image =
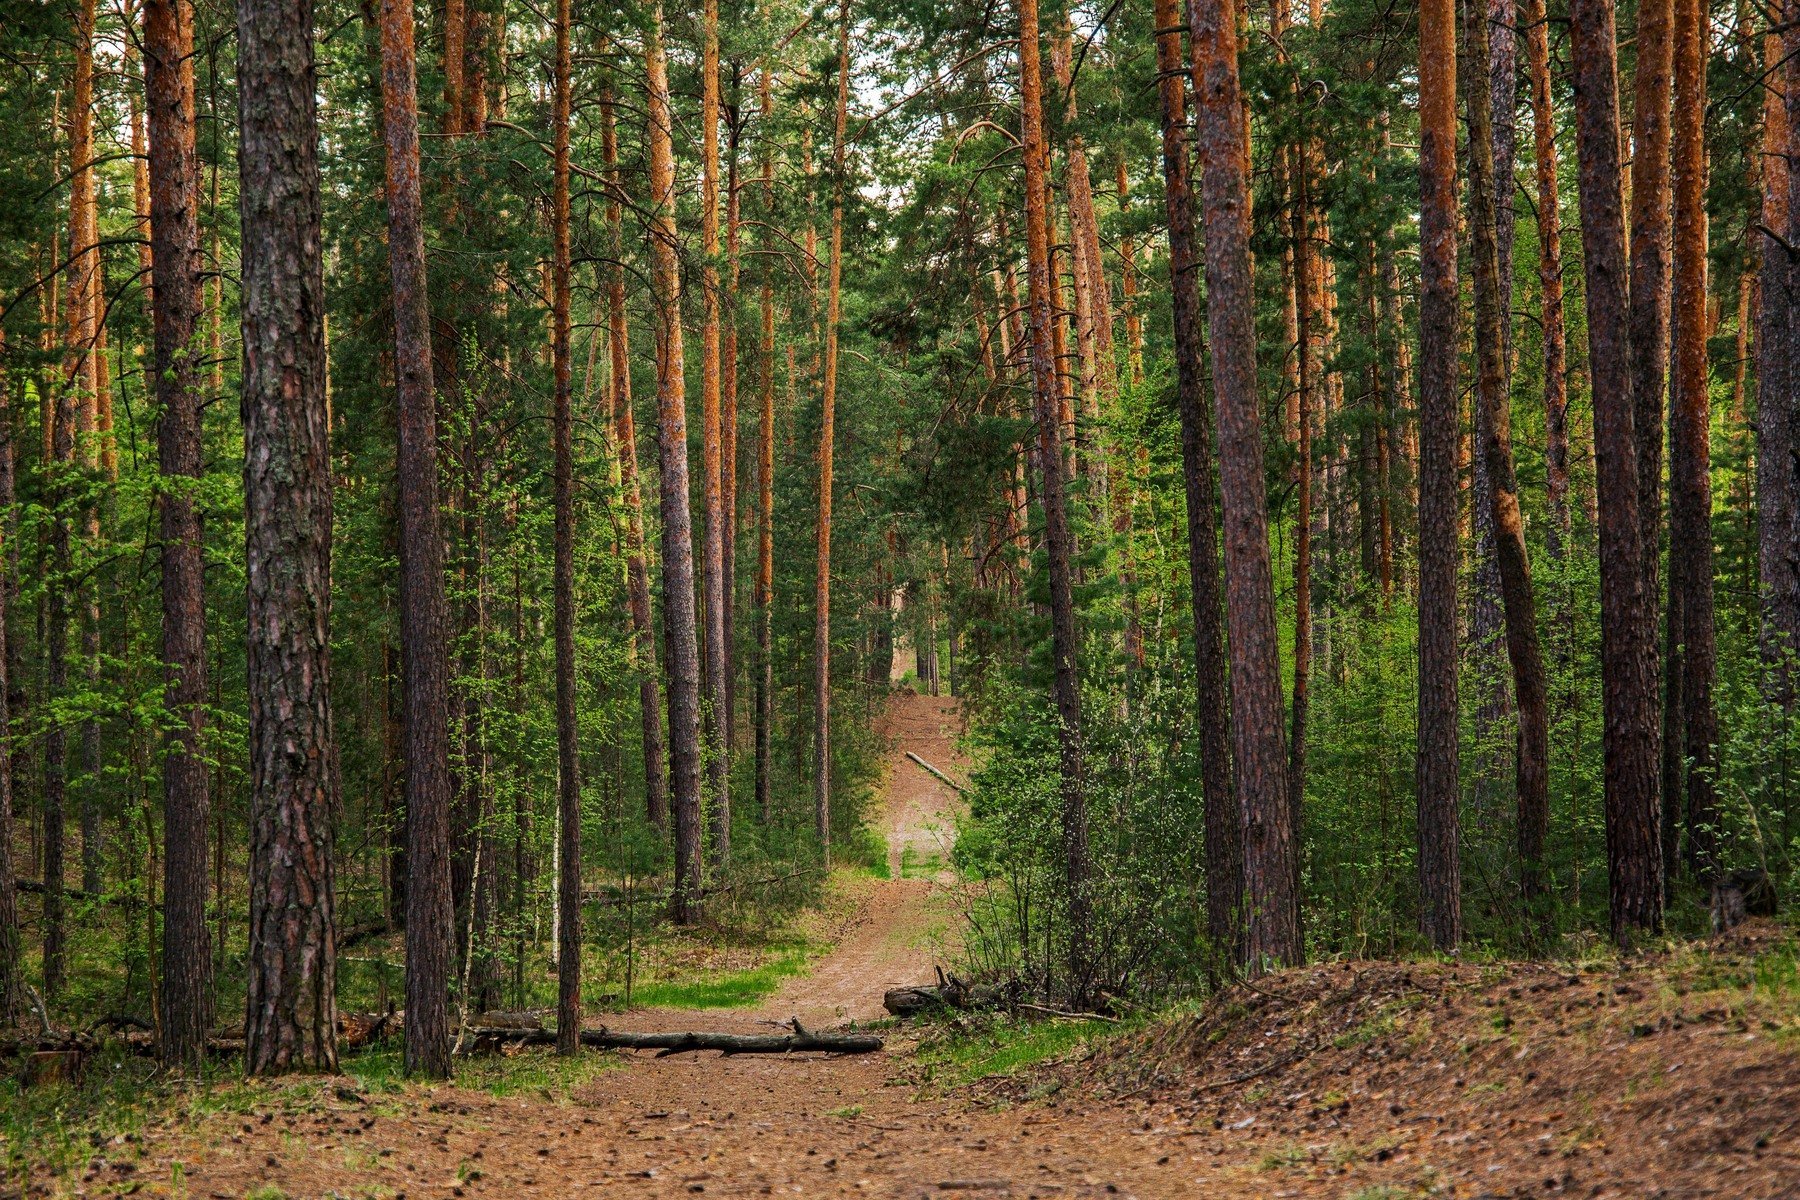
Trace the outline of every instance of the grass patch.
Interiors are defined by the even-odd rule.
[[[932,1081],[953,1087],[996,1076],[1008,1075],[1048,1061],[1061,1058],[1086,1047],[1090,1041],[1119,1034],[1127,1026],[1099,1021],[1019,1021],[1001,1017],[982,1030],[953,1033],[920,1046],[920,1058]]]
[[[935,852],[921,853],[913,846],[907,846],[902,849],[900,878],[933,880],[946,868],[941,855]]]
[[[633,1006],[690,1009],[736,1008],[753,1006],[769,996],[786,980],[805,971],[813,955],[813,947],[805,943],[796,943],[783,948],[767,961],[755,967],[700,977],[651,981],[635,987],[632,994]]]
[[[502,1098],[528,1096],[554,1103],[567,1103],[577,1088],[622,1065],[623,1060],[615,1053],[586,1050],[570,1059],[558,1056],[550,1048],[532,1049],[516,1054],[486,1055],[455,1060],[454,1085]],[[403,1052],[398,1046],[384,1046],[340,1059],[340,1068],[352,1078],[354,1090],[370,1098],[403,1093],[409,1085],[404,1075]]]

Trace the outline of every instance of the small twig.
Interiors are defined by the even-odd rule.
[[[1019,1001],[1015,1007],[1032,1012],[1063,1019],[1104,1022],[1114,1024],[1120,1023],[1120,1019],[1109,1015],[1092,1012],[1081,1012],[1065,1010]]]

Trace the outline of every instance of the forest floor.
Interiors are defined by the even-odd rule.
[[[1728,941],[1624,961],[1608,957],[1556,964],[1336,963],[1288,972],[1222,993],[1203,1006],[1120,1024],[962,1019],[952,1025],[890,1028],[886,1053],[853,1057],[584,1056],[573,1067],[536,1052],[463,1069],[463,1086],[423,1086],[357,1074],[333,1080],[215,1085],[175,1112],[167,1105],[110,1137],[94,1133],[92,1153],[31,1194],[132,1194],[230,1198],[785,1195],[905,1197],[1309,1197],[1380,1200],[1417,1196],[1800,1197],[1800,977],[1791,933],[1764,922]],[[618,1028],[766,1031],[796,1016],[811,1027],[878,1020],[884,988],[930,979],[935,947],[954,914],[945,862],[955,794],[903,756],[908,749],[956,776],[954,703],[900,692],[888,713],[892,748],[885,794],[892,878],[844,877],[833,949],[753,1009],[632,1011],[615,1019]]]

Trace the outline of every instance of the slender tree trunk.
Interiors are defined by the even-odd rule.
[[[1180,0],[1157,0],[1155,14],[1162,124],[1162,157],[1170,251],[1169,268],[1187,516],[1189,573],[1194,626],[1197,700],[1196,720],[1201,752],[1208,937],[1221,974],[1236,960],[1243,885],[1241,838],[1231,779],[1229,706],[1225,662],[1223,601],[1218,542],[1217,465],[1213,454],[1214,416],[1206,382],[1199,293],[1200,271],[1189,158],[1186,142],[1188,73],[1184,68]]]
[[[621,485],[627,505],[627,590],[636,650],[647,813],[650,823],[663,830],[668,824],[668,796],[658,659],[643,521],[642,491],[639,477],[629,352],[622,210],[623,176],[619,169],[614,100],[610,83],[602,97],[602,138],[604,167],[613,190],[606,213],[613,260],[607,275],[610,365],[617,450]]]
[[[1420,9],[1421,215],[1419,538],[1419,667],[1417,797],[1422,930],[1434,948],[1449,950],[1459,945],[1462,930],[1458,841],[1459,817],[1457,537],[1458,333],[1456,170],[1456,0],[1428,0]]]
[[[12,657],[7,636],[7,604],[12,587],[0,581],[0,1027],[17,1027],[24,1015],[25,1005],[22,948],[16,898],[16,872],[14,858],[12,729],[10,703]],[[11,569],[14,492],[14,466],[11,411],[9,403],[10,382],[0,369],[0,563]],[[0,339],[0,354],[5,347]]]
[[[724,109],[727,126],[725,216],[726,294],[721,313],[721,477],[723,521],[723,621],[725,632],[725,706],[719,728],[728,782],[735,743],[737,696],[736,654],[738,485],[738,342],[736,298],[741,281],[740,240],[738,70],[733,65],[732,102]],[[730,805],[723,810],[729,848]]]
[[[701,230],[702,240],[702,392],[703,520],[702,567],[704,634],[704,691],[703,720],[714,868],[723,870],[730,858],[729,762],[723,730],[728,717],[726,680],[729,670],[726,615],[725,524],[729,518],[724,508],[721,418],[721,331],[718,125],[720,118],[718,23],[718,0],[705,0],[703,22],[701,130],[702,162]]]
[[[1773,671],[1772,695],[1786,705],[1793,697],[1790,656],[1800,652],[1800,556],[1796,552],[1795,526],[1800,522],[1800,481],[1796,477],[1794,397],[1791,392],[1794,337],[1789,252],[1782,243],[1791,233],[1789,180],[1794,148],[1788,99],[1797,74],[1790,56],[1800,49],[1800,29],[1764,36],[1764,69],[1774,78],[1764,92],[1761,168],[1760,298],[1757,335],[1757,427],[1756,494],[1759,517],[1758,545],[1763,655]]]
[[[571,383],[572,356],[570,303],[571,265],[570,218],[571,0],[557,0],[552,115],[553,165],[552,234],[552,348],[554,387],[552,419],[554,515],[553,550],[553,613],[558,755],[559,854],[558,989],[557,1050],[560,1055],[579,1053],[581,941],[581,795],[576,686],[574,566],[575,517]]]
[[[1088,840],[1078,663],[1078,635],[1074,607],[1071,535],[1063,474],[1064,455],[1059,405],[1061,392],[1054,349],[1048,167],[1050,152],[1045,139],[1037,0],[1023,0],[1019,5],[1022,132],[1021,137],[1025,171],[1030,347],[1050,593],[1055,700],[1059,725],[1059,774],[1068,928],[1067,964],[1072,998],[1084,999],[1092,983]]]
[[[1539,301],[1541,309],[1544,387],[1546,499],[1549,519],[1545,534],[1545,546],[1553,562],[1561,563],[1570,530],[1566,344],[1555,113],[1549,68],[1549,29],[1544,0],[1525,0],[1524,19],[1533,108],[1537,208]],[[1552,627],[1561,623],[1553,616]]]
[[[1571,0],[1570,19],[1575,85],[1582,235],[1599,508],[1605,800],[1612,933],[1624,945],[1661,928],[1663,890],[1658,811],[1658,737],[1653,604],[1643,563],[1643,523],[1640,519],[1639,457],[1634,421],[1628,272],[1621,181],[1615,34],[1612,0]]]
[[[242,314],[251,833],[246,1069],[251,1074],[336,1067],[333,819],[338,807],[336,760],[329,698],[331,491],[315,74],[311,7],[241,0],[237,14],[242,260]]]
[[[1679,699],[1688,765],[1686,788],[1687,864],[1702,879],[1716,868],[1715,747],[1718,723],[1712,694],[1716,670],[1710,468],[1710,374],[1707,356],[1707,253],[1705,113],[1706,106],[1707,8],[1698,0],[1676,0],[1674,18],[1673,170],[1674,174],[1674,300],[1671,385],[1671,485],[1670,612],[1675,613],[1678,581],[1682,637]],[[1674,847],[1664,845],[1665,863]],[[1664,837],[1672,840],[1666,816]]]
[[[830,862],[831,834],[830,662],[831,658],[830,589],[834,452],[846,158],[846,137],[850,60],[850,0],[840,0],[839,13],[837,105],[832,157],[833,197],[830,260],[827,291],[819,453],[814,659],[814,803],[815,828],[825,862]]]
[[[405,1060],[407,1072],[440,1079],[450,1076],[448,997],[454,918],[450,881],[449,683],[446,639],[447,619],[438,495],[438,441],[423,231],[413,14],[407,0],[381,0],[382,100],[385,141],[389,260],[394,308],[398,444],[400,594],[405,780],[408,844]]]
[[[776,323],[773,262],[775,201],[774,196],[774,158],[772,140],[765,131],[762,167],[763,213],[761,311],[762,326],[758,458],[758,565],[756,581],[757,638],[755,742],[755,802],[759,819],[766,827],[773,819],[769,776],[774,703],[772,646],[775,357]],[[773,117],[772,78],[765,65],[759,83],[761,115],[766,129]]]
[[[1515,757],[1516,833],[1522,894],[1533,904],[1543,890],[1543,855],[1548,823],[1548,732],[1547,691],[1511,438],[1511,402],[1507,369],[1508,339],[1503,314],[1508,289],[1502,286],[1499,224],[1509,213],[1499,207],[1491,92],[1483,87],[1467,88],[1471,152],[1469,158],[1476,346],[1478,365],[1476,396],[1481,453],[1487,467],[1491,512],[1517,718]],[[1470,31],[1471,57],[1478,62],[1489,57],[1489,22],[1476,21]]]
[[[1305,786],[1305,757],[1310,683],[1315,634],[1313,620],[1313,453],[1315,369],[1324,359],[1314,351],[1315,302],[1320,296],[1312,265],[1312,223],[1307,185],[1313,156],[1303,148],[1294,157],[1297,163],[1291,256],[1294,292],[1296,416],[1294,563],[1295,624],[1288,777],[1290,819],[1296,844],[1296,864]]]
[[[164,897],[161,1052],[165,1065],[198,1065],[211,1023],[212,967],[205,925],[207,893],[208,777],[202,746],[207,691],[203,529],[194,491],[203,472],[202,394],[195,355],[199,316],[198,165],[196,151],[191,0],[147,0],[145,7],[145,87],[149,118],[150,227],[157,286],[153,294],[154,353],[159,445],[165,698],[174,715],[163,765],[164,845]]]
[[[1294,889],[1298,854],[1288,789],[1278,645],[1268,540],[1249,241],[1251,224],[1246,110],[1239,78],[1237,16],[1232,0],[1189,0],[1188,9],[1196,100],[1209,326],[1212,349],[1222,495],[1233,766],[1243,839],[1245,955],[1251,973],[1302,960],[1298,897]]]
[[[700,888],[701,826],[699,672],[693,568],[680,291],[680,250],[675,223],[676,199],[671,113],[661,3],[655,5],[645,41],[648,99],[646,136],[652,215],[650,232],[658,392],[658,421],[663,554],[664,632],[669,689],[670,792],[674,828],[675,872],[671,909],[674,920],[685,925],[696,919]]]

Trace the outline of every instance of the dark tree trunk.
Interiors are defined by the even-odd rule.
[[[205,923],[207,894],[208,776],[201,745],[207,692],[203,532],[194,490],[203,472],[202,395],[194,352],[200,312],[194,83],[192,65],[192,9],[190,0],[150,0],[145,4],[144,61],[148,121],[152,254],[157,283],[153,296],[156,395],[160,415],[157,433],[163,487],[160,493],[165,699],[174,716],[163,766],[164,842],[164,897],[161,1050],[165,1066],[198,1065],[212,1021],[212,965]]]
[[[1295,832],[1289,800],[1278,643],[1269,550],[1249,245],[1251,224],[1246,110],[1239,80],[1237,14],[1231,0],[1190,0],[1188,7],[1196,98],[1208,313],[1218,427],[1231,701],[1232,757],[1241,824],[1244,870],[1245,958],[1251,973],[1302,960]]]
[[[253,1074],[336,1067],[333,819],[337,809],[337,774],[330,705],[330,556],[332,517],[315,74],[311,6],[242,0],[237,9],[242,257],[242,319],[251,803],[251,869],[245,1066]]]
[[[1800,546],[1795,537],[1800,521],[1800,482],[1796,469],[1796,407],[1792,389],[1795,341],[1793,287],[1795,269],[1783,239],[1792,245],[1793,217],[1790,195],[1790,173],[1800,147],[1794,145],[1797,70],[1794,57],[1800,50],[1800,28],[1792,28],[1765,36],[1764,67],[1783,85],[1767,88],[1763,115],[1761,225],[1764,232],[1759,238],[1761,278],[1757,337],[1758,417],[1756,470],[1763,655],[1773,670],[1772,693],[1783,704],[1793,703],[1792,656],[1800,653]]]
[[[1664,386],[1669,354],[1670,242],[1670,144],[1673,0],[1641,0],[1637,8],[1635,33],[1636,51],[1630,173],[1629,281],[1629,328],[1634,440],[1637,462],[1640,569],[1644,572],[1646,600],[1654,614],[1658,589]],[[1657,671],[1654,634],[1649,641],[1650,670]]]
[[[663,556],[664,629],[669,695],[670,787],[674,829],[675,877],[671,905],[672,918],[683,925],[697,919],[700,888],[701,825],[699,676],[688,468],[683,339],[680,312],[681,264],[675,221],[676,196],[670,101],[661,3],[654,6],[645,41],[648,99],[646,134],[652,218],[650,232],[658,388],[658,425]]]
[[[579,1051],[581,936],[581,795],[576,686],[574,566],[575,508],[573,463],[570,210],[571,0],[557,0],[552,115],[553,155],[552,239],[553,479],[553,631],[555,664],[560,858],[557,944],[558,1010],[557,1053],[571,1056]]]
[[[1549,36],[1545,0],[1526,0],[1524,16],[1532,94],[1539,254],[1538,267],[1543,344],[1546,498],[1549,519],[1545,534],[1546,548],[1553,561],[1560,563],[1570,531],[1566,344],[1559,188],[1554,105],[1549,68]]]
[[[1476,395],[1480,451],[1487,467],[1491,519],[1500,579],[1508,656],[1512,670],[1517,727],[1515,754],[1516,833],[1522,894],[1533,903],[1543,890],[1542,861],[1548,822],[1548,734],[1547,685],[1536,620],[1536,609],[1512,450],[1507,331],[1503,316],[1509,290],[1502,285],[1499,224],[1511,214],[1499,207],[1491,92],[1487,88],[1468,88],[1471,152],[1469,157],[1475,317],[1478,372]],[[1470,30],[1471,56],[1478,62],[1488,56],[1488,22],[1477,21]]]
[[[1639,455],[1634,429],[1632,347],[1620,158],[1614,15],[1611,0],[1572,0],[1570,15],[1575,84],[1581,215],[1599,512],[1606,840],[1608,848],[1611,926],[1614,938],[1623,945],[1660,929],[1663,891],[1658,808],[1658,742],[1654,620],[1640,516]]]
[[[389,257],[394,315],[397,395],[400,591],[405,787],[408,839],[405,1059],[406,1071],[433,1079],[450,1075],[448,996],[454,917],[450,875],[449,690],[442,538],[438,500],[438,444],[423,231],[413,14],[405,0],[381,0],[383,130],[385,135]]]
[[[830,736],[831,690],[831,629],[830,610],[833,480],[840,305],[841,293],[845,157],[849,78],[849,0],[840,0],[836,116],[832,158],[833,194],[830,264],[828,274],[820,428],[815,595],[814,668],[814,803],[815,828],[823,860],[829,864],[831,844],[831,759]]]
[[[755,803],[759,820],[766,826],[773,819],[769,772],[774,703],[772,645],[775,357],[776,322],[772,249],[774,241],[774,157],[772,143],[765,141],[762,169],[763,210],[761,312],[762,325],[758,455],[758,565],[756,581],[757,651],[755,691]],[[766,66],[759,81],[761,115],[766,125],[773,117],[772,80]]]
[[[627,509],[627,587],[636,655],[642,748],[645,772],[647,817],[658,829],[666,829],[668,821],[668,794],[657,649],[643,523],[643,506],[637,456],[635,416],[630,373],[622,208],[623,178],[618,166],[614,100],[609,82],[602,101],[603,164],[613,189],[606,213],[614,260],[607,277],[610,365],[613,396],[616,450]]]
[[[1225,670],[1223,601],[1218,542],[1217,466],[1213,452],[1214,416],[1204,374],[1199,249],[1196,238],[1190,164],[1186,141],[1188,84],[1179,29],[1182,19],[1180,0],[1157,0],[1155,11],[1162,123],[1162,157],[1170,248],[1169,265],[1187,519],[1190,583],[1194,625],[1197,704],[1196,719],[1201,753],[1208,937],[1221,974],[1236,960],[1243,885],[1239,818],[1231,783],[1229,705]]]
[[[1456,0],[1429,0],[1420,9],[1421,259],[1419,425],[1419,667],[1417,791],[1421,925],[1426,938],[1438,949],[1455,949],[1461,938],[1459,818],[1457,543],[1458,333],[1456,170]]]
[[[1085,998],[1093,981],[1090,940],[1089,856],[1078,664],[1078,638],[1073,595],[1073,548],[1063,474],[1065,460],[1059,407],[1061,392],[1054,349],[1048,167],[1050,151],[1045,139],[1037,1],[1024,0],[1019,4],[1022,131],[1021,138],[1024,159],[1030,347],[1049,582],[1054,672],[1053,690],[1059,725],[1059,774],[1067,912],[1069,988],[1074,1000]]]
[[[1671,385],[1671,481],[1670,614],[1679,607],[1682,634],[1679,705],[1685,737],[1687,862],[1701,879],[1716,869],[1715,747],[1718,725],[1712,692],[1716,670],[1710,468],[1710,374],[1707,356],[1707,253],[1705,113],[1706,104],[1707,8],[1698,0],[1676,0],[1674,19],[1674,298]],[[1670,813],[1665,816],[1664,839],[1673,841]],[[1666,865],[1674,846],[1664,844]]]

